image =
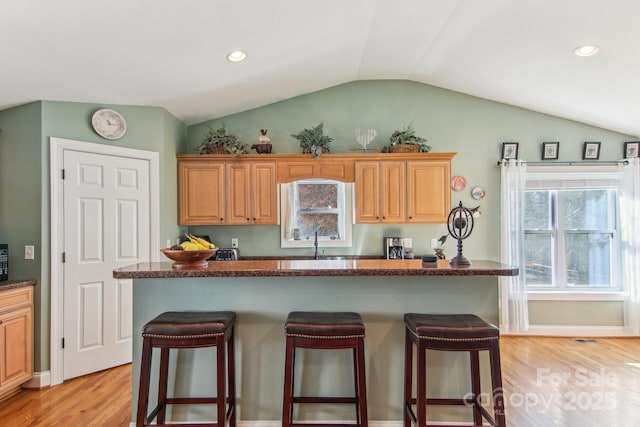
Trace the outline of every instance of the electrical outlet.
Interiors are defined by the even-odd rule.
[[[170,248],[172,246],[171,244],[171,240],[169,239],[167,239],[166,242],[166,248]]]
[[[438,244],[438,239],[434,238],[432,238],[431,241],[430,245],[432,249],[433,249],[437,248]]]
[[[232,238],[231,241],[231,247],[234,248],[238,248],[239,246],[238,238]]]
[[[34,246],[32,245],[25,245],[24,254],[24,259],[27,260],[34,260]]]

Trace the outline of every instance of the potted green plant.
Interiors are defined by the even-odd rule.
[[[429,152],[432,148],[426,143],[427,139],[416,135],[413,123],[410,123],[402,129],[394,131],[390,137],[388,146],[383,147],[383,152]]]
[[[302,153],[311,153],[316,158],[321,157],[321,154],[330,152],[329,143],[334,140],[329,136],[323,134],[323,124],[322,122],[318,125],[311,128],[306,128],[295,134],[290,135],[299,140]]]
[[[227,133],[224,122],[219,128],[214,130],[211,126],[207,126],[208,130],[204,137],[203,141],[195,150],[203,154],[219,154],[228,153],[235,157],[240,154],[247,154],[246,147],[236,135],[230,134]]]

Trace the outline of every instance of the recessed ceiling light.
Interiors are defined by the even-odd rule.
[[[586,57],[592,56],[596,55],[599,51],[599,47],[592,45],[585,45],[577,47],[574,51],[574,52],[577,56]]]
[[[226,57],[228,61],[233,62],[240,62],[246,59],[247,55],[244,51],[240,50],[236,50],[231,52]]]

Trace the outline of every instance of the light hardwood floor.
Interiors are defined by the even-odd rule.
[[[571,338],[501,337],[501,346],[504,383],[508,426],[513,427],[633,427],[640,425],[640,338],[599,338],[594,342],[581,343]],[[94,426],[125,427],[129,425],[131,406],[130,395],[131,365],[124,366],[68,381],[61,385],[41,390],[26,390],[0,404],[0,425],[15,427],[43,427],[54,426],[67,427]]]

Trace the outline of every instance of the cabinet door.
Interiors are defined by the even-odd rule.
[[[405,161],[383,161],[380,166],[381,174],[380,186],[381,222],[386,223],[404,223],[406,219],[406,186]]]
[[[355,163],[355,183],[356,223],[378,223],[380,219],[380,194],[379,190],[380,186],[379,178],[380,174],[380,163],[376,161],[359,161]]]
[[[407,189],[407,221],[417,223],[445,223],[451,206],[450,187],[450,163],[446,161],[407,161],[408,184]]]
[[[241,225],[246,225],[252,223],[251,200],[251,171],[249,162],[231,162],[227,164],[226,175],[228,182],[227,209],[226,224]]]
[[[178,162],[179,173],[179,225],[216,225],[224,222],[225,178],[225,172],[224,163],[219,162],[203,161]]]
[[[277,224],[277,198],[276,175],[276,162],[254,162],[251,169],[252,175],[252,193],[253,197],[252,204],[253,214],[252,219],[254,224]]]
[[[19,385],[31,379],[33,375],[33,310],[31,306],[30,306],[6,312],[0,316],[0,390],[5,390]]]

